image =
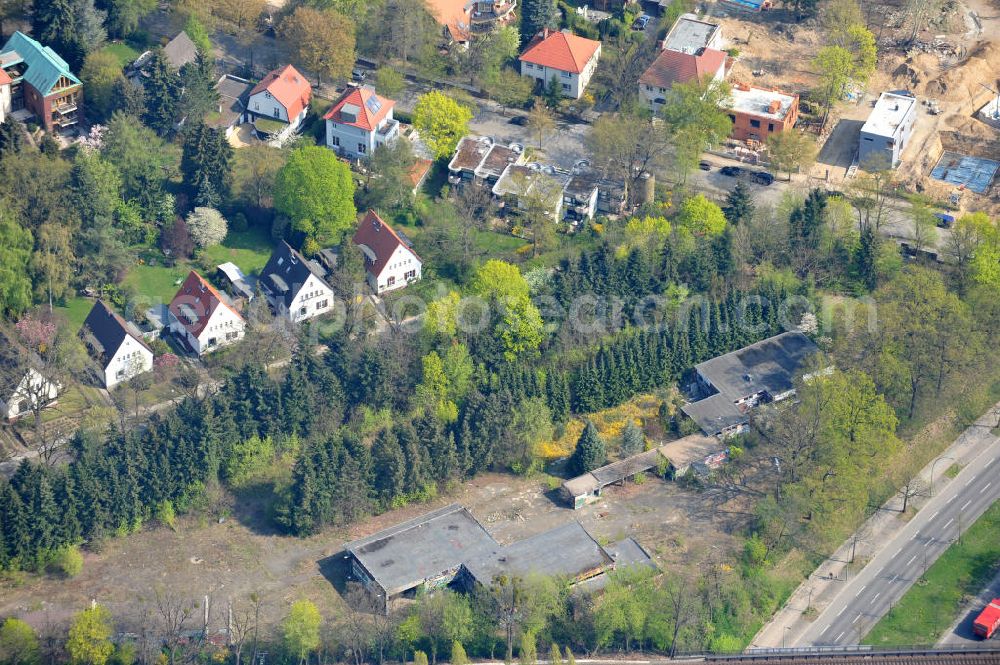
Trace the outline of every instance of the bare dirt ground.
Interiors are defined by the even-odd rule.
[[[109,607],[119,619],[136,615],[139,597],[150,598],[157,588],[167,589],[200,604],[204,595],[211,596],[212,627],[223,627],[227,600],[244,601],[252,591],[264,597],[262,616],[267,625],[279,620],[293,600],[303,597],[315,600],[327,618],[337,616],[342,600],[323,572],[346,542],[455,501],[467,506],[498,540],[508,543],[577,518],[601,543],[632,535],[666,566],[679,562],[690,563],[716,556],[733,545],[746,516],[712,509],[705,495],[653,477],[641,484],[609,489],[601,501],[576,512],[566,507],[546,489],[543,480],[486,473],[429,504],[412,505],[378,516],[346,529],[332,529],[306,540],[279,535],[269,530],[262,507],[251,499],[237,502],[229,496],[218,498],[221,504],[230,503],[233,515],[221,523],[203,516],[178,520],[176,532],[153,524],[141,533],[108,541],[99,553],[86,553],[84,571],[73,580],[25,577],[19,585],[9,580],[0,585],[0,615],[19,615],[40,628],[64,623],[93,599]],[[126,619],[122,629],[133,628]]]
[[[859,131],[880,91],[903,89],[912,91],[920,102],[914,134],[898,172],[898,181],[910,191],[923,191],[938,198],[947,198],[954,187],[931,179],[929,173],[945,149],[975,156],[988,157],[1000,154],[1000,133],[972,117],[991,97],[982,84],[996,89],[1000,81],[1000,0],[964,0],[953,4],[916,37],[916,46],[906,51],[896,45],[910,36],[901,1],[891,0],[861,5],[880,45],[877,71],[868,84],[866,93],[854,103],[844,102],[835,109],[821,138],[822,149],[810,176],[835,182],[843,180],[856,152]],[[817,77],[811,63],[819,49],[825,46],[822,26],[816,18],[796,23],[790,12],[779,10],[754,15],[726,11],[714,4],[710,13],[721,22],[728,45],[740,52],[729,79],[778,88],[803,95],[816,85]],[[967,193],[962,202],[967,208],[1000,211],[1000,185],[995,184],[985,195]],[[929,114],[925,100],[937,100],[941,114]]]

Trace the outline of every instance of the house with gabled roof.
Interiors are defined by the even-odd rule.
[[[195,354],[202,355],[238,341],[245,335],[245,320],[225,296],[216,289],[196,271],[192,269],[168,307],[169,330],[182,344]]]
[[[445,39],[450,43],[465,46],[476,37],[488,34],[512,22],[517,18],[514,11],[517,5],[516,0],[428,0],[427,7],[431,14],[442,27]]]
[[[68,64],[53,50],[17,30],[0,49],[0,67],[10,80],[10,111],[15,114],[23,110],[35,116],[39,124],[50,132],[66,129],[76,125],[81,117],[83,102],[83,85],[70,69]]]
[[[300,322],[331,311],[334,304],[334,292],[325,279],[326,271],[318,262],[307,259],[286,242],[282,241],[272,254],[268,262],[260,274],[258,284],[277,314],[293,323]]]
[[[13,420],[32,411],[35,406],[39,404],[43,408],[54,404],[61,390],[61,385],[57,382],[48,379],[35,369],[29,366],[25,369],[13,372],[8,375],[0,376],[0,416],[8,420]]]
[[[153,363],[153,353],[140,332],[102,301],[98,300],[92,308],[81,329],[80,335],[100,366],[105,387],[110,390],[118,384],[152,369]]]
[[[675,83],[685,83],[693,80],[706,81],[722,81],[725,77],[725,68],[727,57],[724,52],[709,47],[702,47],[691,53],[672,50],[662,50],[654,61],[639,78],[639,92],[646,101],[652,111],[656,112],[665,104],[668,92]]]
[[[596,69],[601,52],[601,42],[578,36],[566,31],[558,31],[545,28],[532,38],[519,58],[521,75],[533,77],[541,88],[546,88],[555,77],[564,97],[579,99],[583,94]]]
[[[422,261],[412,248],[408,240],[390,226],[370,209],[359,226],[352,240],[361,250],[365,257],[365,265],[368,283],[374,292],[378,294],[401,288],[421,278]]]
[[[251,90],[247,102],[247,121],[253,124],[258,137],[262,140],[280,143],[299,129],[309,110],[309,106],[312,96],[312,89],[307,79],[294,66],[290,64],[269,73]]]
[[[348,88],[323,117],[326,125],[326,145],[339,154],[356,159],[370,156],[377,146],[390,143],[399,137],[399,122],[393,118],[394,101],[377,95],[374,88],[367,86],[357,88]]]

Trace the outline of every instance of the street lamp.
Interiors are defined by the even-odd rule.
[[[944,460],[949,460],[953,463],[955,462],[954,458],[950,456],[939,456],[932,464],[930,480],[930,496],[933,497],[934,483],[935,478],[934,471],[938,462]]]

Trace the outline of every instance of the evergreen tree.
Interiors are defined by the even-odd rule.
[[[147,67],[148,75],[144,82],[146,105],[142,120],[162,137],[172,133],[175,125],[181,120],[179,116],[179,104],[182,88],[177,71],[173,69],[160,49],[154,53]]]
[[[521,34],[522,48],[539,32],[544,28],[556,27],[558,18],[558,12],[555,0],[523,0],[521,7]]]
[[[4,156],[8,154],[20,152],[24,142],[24,132],[22,127],[19,122],[8,116],[0,125],[0,156]]]
[[[199,50],[195,61],[185,64],[181,69],[178,75],[182,83],[182,92],[178,100],[178,112],[188,122],[201,123],[207,114],[215,110],[219,103],[219,95],[215,87],[216,79],[211,62],[207,56]]]
[[[878,277],[877,262],[880,249],[879,237],[872,226],[868,225],[862,229],[856,257],[856,266],[859,277],[867,289],[873,290],[877,287]]]
[[[387,508],[391,505],[392,500],[401,493],[404,485],[406,471],[403,453],[395,434],[390,428],[382,431],[374,442],[372,449],[372,459],[375,470],[375,476],[374,489],[376,498]]]
[[[623,455],[633,455],[645,451],[645,435],[640,427],[630,420],[622,434],[621,447]]]
[[[218,198],[228,196],[231,166],[234,151],[223,133],[200,122],[196,122],[185,131],[181,165],[181,170],[190,188],[201,199],[204,188],[210,187],[216,200],[214,205],[199,200],[197,205],[218,208]]]
[[[80,42],[77,22],[76,3],[72,0],[47,0],[35,4],[32,16],[32,33],[37,40],[56,51],[71,65],[71,69],[78,71],[83,62],[84,48]]]
[[[569,461],[570,472],[579,475],[586,473],[605,464],[607,458],[605,445],[592,421],[588,421],[577,443],[574,451]]]
[[[135,83],[123,77],[114,82],[112,97],[112,112],[123,114],[138,118],[142,117],[146,110],[146,91],[143,85]]]
[[[733,225],[737,225],[749,222],[753,217],[755,210],[755,204],[750,190],[744,182],[740,179],[727,196],[725,204],[722,208],[724,214],[728,222]]]

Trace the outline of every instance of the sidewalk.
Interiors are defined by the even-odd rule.
[[[792,645],[811,623],[803,614],[811,602],[816,618],[837,597],[844,582],[863,567],[864,563],[882,550],[907,523],[908,519],[901,519],[902,498],[897,494],[892,497],[829,557],[794,591],[785,604],[755,636],[748,648],[777,648]],[[992,438],[980,436],[982,425],[972,424],[945,450],[920,471],[919,477],[932,492],[937,492],[952,480],[944,473],[954,463],[964,466],[990,445]],[[931,498],[927,493],[910,498],[909,502],[917,512]],[[1000,408],[999,402],[979,419],[978,424],[987,415],[996,413]],[[856,564],[852,565],[852,548]]]

